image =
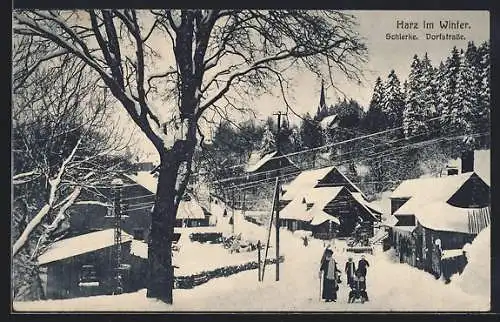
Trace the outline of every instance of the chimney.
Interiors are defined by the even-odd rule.
[[[470,150],[462,152],[461,161],[461,173],[471,172],[474,171],[474,152],[473,150]]]

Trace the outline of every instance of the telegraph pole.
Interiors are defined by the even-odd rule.
[[[235,204],[234,185],[231,193],[232,195],[232,213],[232,231],[233,235],[235,231],[234,227],[235,225],[235,211],[234,206],[235,208]]]
[[[280,204],[279,206],[280,192],[280,170],[281,166],[280,147],[280,138],[281,120],[281,116],[286,114],[280,112],[274,113],[274,115],[277,115],[277,128],[276,149],[278,157],[277,182],[276,197],[275,195],[276,200],[275,204],[276,214],[276,220],[275,224],[276,230],[276,281],[279,281],[279,260],[280,256],[279,249],[279,241],[280,221],[279,212]]]
[[[121,262],[121,244],[122,240],[121,231],[121,217],[122,213],[121,204],[121,188],[124,182],[120,179],[116,179],[111,182],[114,187],[114,233],[115,259],[116,281],[116,289],[115,294],[121,294],[123,290],[122,282],[122,278],[120,270]]]

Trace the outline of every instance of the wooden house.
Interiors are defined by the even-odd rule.
[[[323,118],[320,122],[321,129],[324,131],[326,131],[333,128],[337,128],[339,125],[340,117],[337,116],[339,115],[334,114],[332,115],[330,115]]]
[[[211,216],[209,210],[202,206],[192,194],[186,193],[180,202],[176,216],[175,227],[191,227],[208,226],[214,223],[210,220]],[[154,196],[156,194],[157,182],[157,177],[149,172],[145,171],[146,172],[138,172],[136,175],[127,175],[134,182],[145,189]]]
[[[316,187],[346,187],[347,190],[354,193],[359,193],[364,198],[360,189],[340,171],[333,166],[303,171],[293,180],[288,184],[283,187],[283,194],[280,198],[280,209],[282,209],[295,198],[307,190]]]
[[[334,237],[347,237],[352,235],[357,225],[363,223],[367,223],[372,228],[367,238],[373,237],[373,223],[379,220],[373,209],[369,208],[364,200],[360,199],[345,186],[335,187],[325,187],[314,187],[307,190],[302,194],[293,199],[290,203],[286,205],[280,213],[281,225],[285,226],[290,230],[311,230],[315,237],[323,239],[330,239]]]
[[[114,229],[106,229],[100,231],[92,232],[73,237],[63,239],[55,242],[37,258],[42,273],[41,280],[44,281],[42,286],[48,299],[59,299],[104,294],[111,294],[117,290],[116,273],[116,246],[114,238]],[[124,292],[133,291],[131,288],[129,275],[131,271],[130,258],[130,248],[133,237],[122,231],[121,242],[121,265],[122,287]]]
[[[442,273],[441,254],[447,250],[460,249],[467,243],[471,242],[479,232],[490,224],[490,199],[489,186],[474,172],[469,172],[449,176],[407,180],[401,183],[395,190],[391,196],[391,212],[398,221],[392,228],[391,237],[392,243],[402,262],[424,269],[438,276]]]
[[[70,237],[114,227],[114,218],[113,207],[114,191],[110,182],[106,187],[100,188],[95,191],[84,191],[81,196],[81,200],[70,208],[69,223],[69,234],[66,236]],[[121,204],[123,211],[121,227],[125,232],[140,240],[147,240],[149,236],[150,225],[151,221],[151,212],[155,195],[147,188],[139,184],[129,176],[124,175],[119,178],[124,182],[120,190],[121,198]]]
[[[280,152],[274,151],[275,152],[268,153],[257,159],[258,154],[254,153],[252,154],[248,163],[245,169],[246,177],[246,182],[252,182],[260,180],[272,178],[278,176],[278,173],[281,176],[293,175],[299,172],[300,168],[296,165],[287,157]]]

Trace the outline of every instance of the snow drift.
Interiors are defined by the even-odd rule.
[[[490,236],[491,230],[489,226],[480,232],[472,242],[472,244],[467,244],[463,247],[466,253],[468,263],[461,275],[454,275],[452,281],[456,284],[465,292],[490,299],[490,278],[491,274],[490,269]]]

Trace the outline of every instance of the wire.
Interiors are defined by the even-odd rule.
[[[149,201],[151,202],[146,202],[138,203],[128,204],[128,206],[129,208],[139,206],[154,204],[155,202],[153,201]]]
[[[328,144],[312,148],[281,155],[276,157],[269,158],[269,160],[282,158],[283,157],[287,157],[318,150],[325,149],[323,148],[331,147],[347,143],[362,139],[368,138],[379,135],[387,133],[404,128],[404,126],[400,126],[369,134],[364,135],[338,142]],[[422,122],[428,122],[449,117],[451,116],[444,115],[442,116],[434,117]],[[242,164],[244,163],[232,166],[232,168],[242,167],[246,165],[247,164]]]
[[[122,201],[133,200],[143,198],[149,197],[153,197],[156,195],[154,194],[147,194],[149,195],[145,195],[133,197],[125,198],[121,199]]]
[[[344,160],[340,162],[333,165],[336,166],[355,161],[363,161],[376,159],[387,156],[392,154],[396,151],[419,146],[425,146],[425,145],[445,140],[449,140],[458,139],[463,137],[463,135],[458,135],[451,137],[442,137],[420,142],[417,142],[412,144],[378,152],[367,157],[363,159],[361,158],[353,158],[348,160]],[[240,187],[245,187],[242,190],[262,185],[277,178],[282,178],[295,174],[290,172],[290,174],[275,176],[249,183],[238,185],[233,185],[228,187],[220,188],[218,189],[225,190],[229,190],[234,189]],[[302,170],[305,171],[309,171],[324,168],[332,165],[321,165],[323,166]],[[470,135],[476,137],[487,135],[490,133],[488,132],[481,133],[477,133]],[[294,173],[299,173],[303,171],[298,171]],[[258,185],[258,181],[263,183],[259,184]],[[266,182],[261,182],[263,181],[268,181]],[[386,153],[391,152],[393,153]]]
[[[138,210],[151,209],[153,209],[151,208],[155,205],[153,204],[154,205],[140,207],[136,208],[128,209],[125,211],[126,213]]]
[[[355,153],[359,153],[359,152],[388,144],[392,144],[400,141],[404,141],[426,135],[430,133],[420,133],[422,134],[415,135],[407,138],[403,138],[394,140],[364,148],[340,154],[336,157],[341,157],[347,155]],[[212,182],[217,183],[221,183],[235,180],[236,179],[244,179],[250,175],[246,174],[248,175],[243,175],[235,176],[218,180]],[[284,167],[271,170],[263,171],[252,175],[257,176],[272,172],[276,172],[278,170],[283,170],[287,169],[293,166]],[[421,142],[416,142],[405,146],[411,146]],[[425,142],[427,141],[420,141]],[[268,159],[271,160],[272,158]]]

